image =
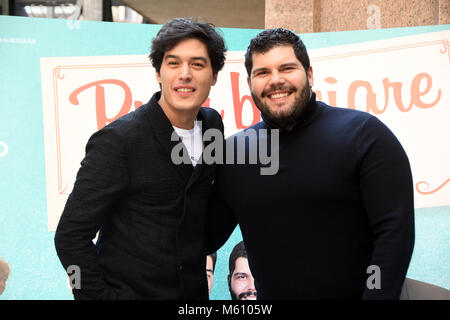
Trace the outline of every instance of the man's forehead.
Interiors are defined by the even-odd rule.
[[[300,60],[297,57],[292,47],[293,46],[276,46],[264,52],[256,52],[252,53],[253,69],[269,66],[278,66],[288,64],[298,65],[302,65]]]
[[[191,59],[201,58],[210,60],[209,59],[208,51],[206,45],[201,41],[197,39],[193,38],[191,39],[185,39],[180,41],[171,48],[165,51],[163,58],[165,59],[168,57],[186,58]]]
[[[235,260],[235,269],[234,273],[245,272],[249,267],[248,263],[248,259],[244,257],[240,257]]]
[[[263,56],[268,55],[274,52],[278,52],[282,51],[286,53],[291,53],[295,55],[295,51],[294,50],[293,45],[283,44],[277,44],[279,45],[274,45],[266,49],[260,50],[258,50],[258,49],[252,52],[252,58],[254,58],[258,56]]]

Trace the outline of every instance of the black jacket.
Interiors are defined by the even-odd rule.
[[[86,155],[81,164],[73,190],[69,197],[55,233],[55,244],[58,255],[65,269],[72,265],[79,266],[81,273],[81,288],[72,290],[76,299],[208,299],[208,293],[205,266],[204,224],[207,201],[216,171],[215,165],[198,164],[195,168],[190,164],[175,165],[171,159],[172,148],[181,141],[171,141],[173,128],[158,103],[160,93],[156,93],[147,104],[113,122],[92,135],[86,147]],[[197,118],[202,121],[202,129],[215,128],[223,131],[223,125],[219,114],[213,109],[201,108]],[[95,246],[92,241],[100,229],[99,236]]]

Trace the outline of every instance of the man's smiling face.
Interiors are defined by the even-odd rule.
[[[254,283],[254,279],[249,268],[248,259],[243,257],[239,257],[235,262],[235,268],[232,275],[228,275],[229,289],[233,300],[256,300],[256,291]]]
[[[216,84],[217,75],[213,74],[213,70],[211,64],[206,45],[198,39],[187,39],[180,42],[171,49],[165,52],[160,71],[156,76],[158,81],[161,85],[162,94],[159,103],[165,112],[171,114],[176,114],[180,112],[197,112],[203,102],[207,99],[212,85]]]
[[[253,99],[256,105],[260,110],[265,118],[273,123],[277,124],[281,127],[287,127],[293,123],[310,100],[311,94],[311,87],[313,83],[313,75],[311,66],[307,72],[306,72],[302,64],[297,58],[292,46],[286,45],[280,45],[272,48],[266,52],[262,53],[253,53],[252,58],[253,64],[249,80],[249,84]]]

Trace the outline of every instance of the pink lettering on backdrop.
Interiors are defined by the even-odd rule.
[[[107,124],[112,122],[122,116],[130,112],[132,104],[132,94],[130,89],[126,83],[120,80],[114,79],[105,79],[103,80],[95,81],[82,86],[73,91],[69,96],[69,101],[74,105],[79,105],[78,95],[82,92],[92,87],[95,87],[95,100],[97,123],[97,129],[99,130]],[[111,84],[119,86],[123,90],[124,94],[124,100],[120,110],[114,117],[110,118],[106,115],[105,90],[104,85]],[[134,101],[135,109],[142,105],[142,101]]]
[[[351,82],[347,92],[347,108],[355,109],[356,107],[355,97],[359,89],[365,89],[366,95],[366,111],[373,114],[378,115],[383,114],[387,109],[390,104],[390,93],[392,89],[395,106],[402,112],[408,112],[415,106],[419,108],[426,109],[431,108],[437,105],[441,98],[442,92],[441,88],[437,90],[437,95],[432,103],[425,103],[421,98],[430,93],[432,85],[432,77],[427,73],[423,72],[416,75],[413,79],[410,86],[410,103],[406,108],[402,98],[402,92],[403,82],[391,82],[389,78],[384,78],[382,82],[383,84],[385,102],[383,107],[379,108],[376,99],[377,95],[373,88],[372,83],[368,81],[358,80]],[[336,91],[328,91],[329,104],[336,107]],[[332,77],[328,77],[324,79],[326,83],[333,84],[337,83],[336,79]],[[322,100],[323,96],[321,91],[316,91],[316,93],[318,100]],[[421,91],[420,86],[423,81],[425,84],[425,89]]]
[[[424,96],[430,94],[432,86],[432,77],[428,74],[423,72],[416,75],[413,79],[409,88],[410,94],[410,102],[406,107],[403,101],[402,95],[403,83],[392,81],[387,77],[382,80],[385,100],[384,105],[379,107],[376,98],[377,94],[373,89],[372,82],[361,80],[356,80],[351,83],[347,91],[347,108],[356,109],[356,95],[359,89],[365,89],[366,109],[367,112],[377,115],[383,114],[390,105],[391,91],[393,97],[393,101],[398,110],[402,112],[408,112],[412,110],[413,106],[424,109],[428,109],[437,105],[441,98],[442,90],[438,89],[431,103],[427,103],[422,100]],[[74,105],[79,105],[78,96],[79,94],[90,88],[95,88],[95,103],[97,122],[97,128],[101,129],[107,124],[126,114],[131,111],[132,105],[136,109],[142,105],[142,102],[136,100],[133,105],[132,93],[128,85],[123,81],[116,79],[105,79],[88,83],[74,90],[69,96],[69,101]],[[237,72],[230,72],[230,77],[233,103],[234,119],[237,130],[244,129],[258,123],[261,119],[259,111],[250,95],[243,95],[241,98],[241,92],[239,86],[239,80],[240,74]],[[112,117],[106,116],[105,85],[116,85],[124,92],[124,99],[121,107],[118,113]],[[250,103],[252,115],[252,122],[248,125],[244,125],[243,120],[245,102]],[[327,94],[329,105],[337,106],[337,91],[329,90]],[[323,80],[329,84],[336,84],[338,81],[333,77],[327,77]],[[209,97],[202,105],[204,107],[210,107],[211,101]],[[322,92],[318,90],[316,92],[318,100],[322,100]],[[221,109],[221,115],[223,119],[225,115],[225,111]],[[425,86],[421,91],[421,85],[424,81]]]
[[[239,78],[240,74],[236,72],[230,72],[230,74],[232,89],[233,104],[235,117],[236,127],[239,130],[252,126],[256,124],[260,121],[260,111],[256,106],[251,96],[247,95],[243,95],[242,98],[240,97],[239,82]],[[247,126],[244,125],[242,120],[243,110],[244,104],[246,100],[251,103],[253,119],[251,124]]]

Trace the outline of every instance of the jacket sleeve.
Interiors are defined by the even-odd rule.
[[[110,212],[111,207],[123,196],[128,179],[127,175],[124,145],[120,139],[111,128],[105,127],[91,137],[86,147],[86,155],[82,162],[76,178],[73,190],[67,201],[55,234],[55,245],[58,256],[65,270],[70,266],[78,266],[80,271],[80,289],[73,288],[73,293],[76,299],[95,299],[112,298],[113,291],[106,284],[98,262],[96,250],[93,240]]]
[[[414,243],[414,214],[413,185],[410,165],[406,153],[393,133],[380,121],[375,117],[370,117],[361,128],[359,136],[358,151],[361,159],[359,175],[361,192],[373,237],[373,250],[367,274],[367,281],[362,299],[399,299],[402,287],[412,254]]]
[[[206,223],[206,232],[205,230],[207,253],[208,255],[213,253],[220,249],[225,244],[237,225],[237,220],[231,209],[227,205],[221,196],[220,185],[220,181],[216,181],[210,198],[208,203],[208,207]]]
[[[224,187],[224,179],[220,177],[226,169],[224,164],[217,164],[217,173],[210,198],[209,197],[205,228],[205,235],[207,254],[211,254],[215,252],[223,246],[233,231],[237,224],[237,221],[233,213],[224,200],[222,196]],[[222,152],[219,156],[224,162],[225,158],[225,150],[224,127],[220,114],[215,109],[207,108],[209,119],[211,126],[221,131],[223,142],[223,147]]]

